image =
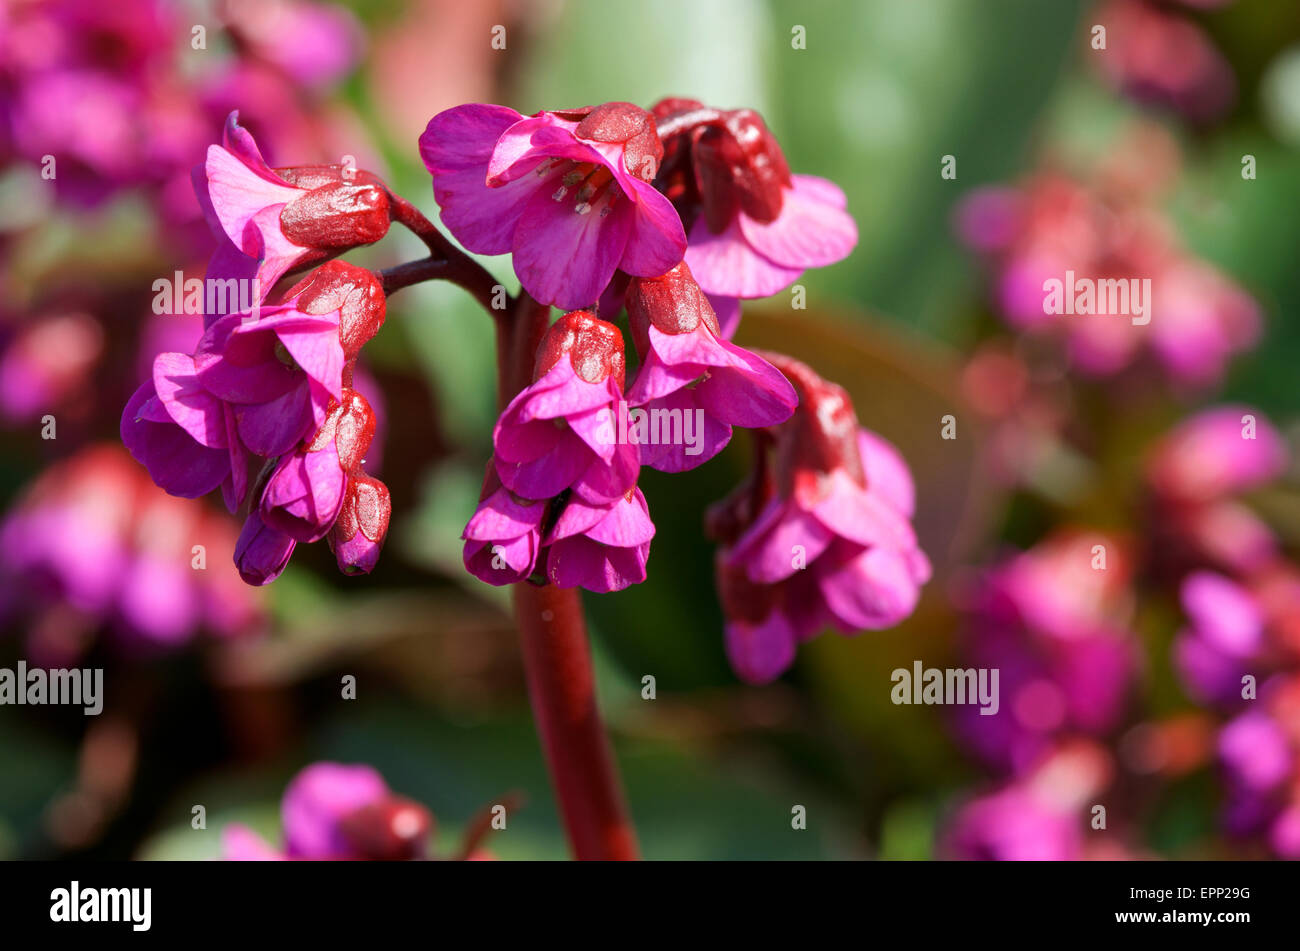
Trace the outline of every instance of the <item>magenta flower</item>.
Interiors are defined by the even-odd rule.
[[[234,550],[235,565],[242,579],[249,585],[262,586],[278,578],[285,568],[297,544],[293,537],[265,523],[259,511],[255,509],[248,514]]]
[[[1020,785],[1010,785],[992,793],[969,801],[958,810],[945,831],[939,849],[943,858],[973,861],[1072,861],[1082,858],[1082,819],[1076,810],[1064,809],[1034,790]]]
[[[688,224],[689,245],[685,257],[700,286],[709,294],[732,298],[767,297],[792,284],[806,268],[829,265],[845,258],[857,243],[857,227],[846,210],[847,202],[842,190],[828,180],[806,175],[792,175],[777,142],[759,115],[751,110],[714,111],[690,100],[666,100],[655,107],[655,115],[665,127],[687,115],[708,113],[708,118],[689,126],[667,145],[661,183]]]
[[[972,705],[953,707],[952,718],[956,733],[971,752],[998,770],[1022,774],[1064,735],[1101,735],[1116,726],[1124,712],[1141,656],[1128,625],[1130,610],[1127,563],[1119,541],[1096,533],[1064,532],[1001,562],[983,575],[969,594],[968,617],[962,637],[962,664],[999,670],[1001,702],[996,713],[985,715]],[[1108,558],[1105,571],[1093,569],[1093,546],[1101,544]]]
[[[237,111],[228,116],[221,146],[210,145],[205,162],[192,170],[195,192],[214,235],[223,246],[227,239],[237,252],[257,262],[256,276],[264,296],[281,276],[302,265],[316,262],[350,248],[380,240],[390,224],[386,189],[368,174],[333,165],[274,170],[267,165],[251,135],[239,125]],[[228,248],[217,253],[230,254]]]
[[[301,448],[282,458],[266,484],[260,503],[260,515],[267,526],[280,531],[301,542],[312,542],[323,538],[335,521],[343,501],[347,478],[340,466],[338,451],[332,438],[322,448],[313,450]]]
[[[501,484],[494,467],[490,466],[485,482],[482,499],[462,534],[466,542],[463,553],[466,570],[486,583],[499,586],[524,580],[533,574],[541,547],[540,529],[548,508],[548,502],[519,499]]]
[[[617,591],[645,580],[650,544],[655,532],[644,497],[639,489],[633,487],[624,498],[605,505],[590,505],[576,495],[570,498],[548,535],[547,574],[551,582],[562,588],[579,587],[602,593]]]
[[[1106,791],[1115,769],[1109,752],[1089,741],[1069,741],[1047,751],[1028,773],[960,806],[941,831],[936,848],[939,858],[980,861],[1064,861],[1127,856],[1126,848],[1090,843],[1084,838],[1087,827],[1086,807]]]
[[[799,400],[792,386],[769,362],[724,339],[710,303],[693,279],[685,261],[661,277],[632,279],[627,298],[629,318],[642,363],[627,397],[628,404],[642,409],[649,439],[640,442],[641,462],[663,471],[678,472],[694,468],[716,455],[730,441],[733,425],[759,429],[789,420]],[[665,430],[676,420],[680,439],[665,436],[658,424],[661,419]],[[695,441],[689,445],[684,434],[690,428]]]
[[[145,466],[154,482],[172,495],[194,499],[221,487],[226,505],[233,512],[242,504],[247,488],[247,453],[237,434],[237,424],[233,409],[206,390],[198,380],[193,356],[165,352],[154,359],[153,376],[136,390],[124,409],[120,423],[120,437],[132,456]]]
[[[318,315],[299,311],[293,303],[263,308],[257,320],[248,320],[245,314],[232,314],[219,319],[205,332],[193,359],[197,381],[205,391],[200,408],[207,419],[212,397],[229,404],[241,442],[255,455],[274,456],[290,451],[298,442],[317,431],[324,422],[331,397],[338,400],[342,395],[343,350],[339,337],[339,311]]]
[[[792,661],[795,645],[831,625],[847,634],[893,626],[912,613],[931,566],[918,545],[909,520],[915,503],[911,476],[896,449],[881,437],[859,427],[848,394],[795,361],[782,357],[778,364],[800,395],[800,405],[792,420],[777,428],[773,474],[761,468],[752,483],[710,511],[710,533],[728,543],[719,554],[719,585],[725,613],[728,655],[739,676],[756,683],[773,679]]]
[[[34,665],[69,666],[102,635],[111,646],[133,653],[180,647],[202,630],[224,637],[253,632],[261,618],[260,600],[227,572],[195,570],[195,545],[210,553],[233,547],[236,528],[226,516],[174,499],[159,491],[119,447],[90,447],[49,468],[16,501],[0,522],[0,631],[28,631],[27,656]]]
[[[276,849],[244,825],[230,825],[223,830],[223,859],[234,861],[276,860],[404,860],[425,858],[433,823],[432,815],[421,805],[392,793],[378,772],[369,767],[320,762],[303,769],[286,788],[281,805],[283,850]]]
[[[594,305],[618,269],[638,277],[662,274],[680,261],[687,245],[682,226],[670,202],[651,185],[663,151],[651,115],[629,103],[607,103],[592,109],[540,113],[526,118],[511,109],[493,105],[464,105],[434,115],[420,139],[420,152],[431,175],[443,222],[468,250],[482,254],[512,253],[513,266],[525,290],[536,300],[568,310]]]
[[[1147,351],[1173,382],[1201,388],[1221,378],[1231,357],[1251,346],[1259,336],[1261,320],[1257,303],[1225,275],[1181,248],[1172,225],[1153,202],[1177,161],[1176,145],[1144,129],[1126,139],[1114,153],[1146,157],[1136,168],[1122,166],[1118,160],[1097,170],[1096,181],[1081,182],[1052,171],[1036,174],[1021,188],[981,188],[967,195],[955,213],[955,229],[968,245],[986,255],[993,267],[993,294],[1002,317],[1014,330],[1048,334],[1062,339],[1074,368],[1091,377],[1109,377],[1136,366]],[[1050,313],[1045,307],[1047,281],[1090,287],[1096,282],[1120,281],[1125,288],[1139,277],[1151,281],[1140,324],[1132,301],[1123,315]],[[1077,290],[1065,291],[1072,312]]]
[[[1170,498],[1190,502],[1204,502],[1262,486],[1278,477],[1288,463],[1285,443],[1278,431],[1259,411],[1241,404],[1211,408],[1183,422],[1159,443],[1152,455],[1149,467],[1150,478],[1157,490]]]
[[[1240,699],[1241,679],[1264,646],[1264,617],[1261,608],[1249,591],[1227,578],[1213,572],[1201,571],[1187,577],[1180,588],[1181,603],[1190,625],[1179,634],[1174,646],[1176,665],[1189,691],[1202,702],[1225,702]]]
[[[621,335],[617,328],[580,310],[562,316],[547,332],[538,350],[533,383],[508,403],[494,430],[495,463],[502,483],[514,494],[527,499],[548,499],[569,488],[588,502],[599,504],[621,499],[634,486],[641,463],[637,445],[617,442],[615,409],[623,397],[624,363]]]

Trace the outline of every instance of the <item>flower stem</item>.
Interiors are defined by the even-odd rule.
[[[585,860],[628,860],[639,858],[635,832],[628,814],[612,751],[596,703],[594,673],[580,597],[575,590],[524,582],[513,585],[513,598],[531,704],[541,743],[574,858]],[[446,279],[470,292],[493,318],[497,329],[498,398],[502,408],[531,381],[536,350],[549,324],[550,308],[522,293],[515,299],[506,298],[504,309],[496,280],[474,260],[459,250],[411,203],[389,192],[393,218],[415,233],[430,250],[430,257],[377,272],[386,294],[427,280]]]
[[[574,857],[583,860],[627,860],[639,858],[636,836],[625,805],[620,779],[596,702],[594,673],[580,597],[576,590],[523,582],[513,585],[512,601],[519,629],[530,699],[539,736]],[[531,381],[535,351],[549,323],[550,308],[521,293],[510,321],[498,322],[499,397],[502,407]]]
[[[552,585],[536,586],[524,582],[513,585],[513,601],[519,628],[530,697],[539,736],[574,857],[581,860],[629,860],[639,858],[635,832],[627,812],[610,745],[597,708],[592,664],[580,599],[574,589],[561,589]]]
[[[500,315],[510,310],[514,302],[499,290],[499,282],[475,260],[455,246],[429,219],[407,200],[389,191],[388,196],[393,219],[412,231],[429,249],[431,257],[378,272],[386,293],[427,280],[445,279],[465,289],[500,323]]]

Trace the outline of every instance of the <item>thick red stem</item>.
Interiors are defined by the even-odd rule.
[[[520,583],[513,586],[513,603],[519,629],[530,699],[539,736],[574,858],[585,860],[627,860],[639,858],[634,828],[628,815],[613,755],[596,703],[594,674],[581,601],[576,590]],[[549,322],[549,308],[521,294],[511,320],[498,323],[499,396],[503,406],[531,381],[534,355]]]

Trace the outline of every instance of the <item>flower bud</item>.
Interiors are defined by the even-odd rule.
[[[361,349],[382,327],[386,314],[386,299],[380,282],[370,270],[340,261],[330,261],[315,270],[291,289],[285,296],[296,299],[298,309],[311,314],[340,312],[339,335],[346,362],[354,361]]]
[[[261,586],[275,580],[284,570],[296,546],[295,540],[287,534],[265,524],[257,509],[249,513],[235,548],[234,559],[241,578],[249,585]]]
[[[388,489],[381,481],[360,471],[350,475],[345,496],[337,519],[328,537],[341,571],[346,574],[368,574],[377,562],[386,534],[391,514],[391,501]]]
[[[695,281],[687,264],[683,261],[660,277],[644,278],[635,277],[630,280],[625,300],[633,339],[639,353],[644,357],[649,348],[648,334],[650,325],[665,334],[676,335],[692,332],[703,322],[716,338],[722,336],[715,313],[706,296]]]
[[[770,222],[776,219],[783,205],[783,189],[791,186],[792,180],[789,168],[778,144],[759,115],[750,109],[727,112],[723,126],[711,126],[699,131],[694,147],[695,173],[705,215],[711,231],[718,233],[724,231],[739,210],[758,222]]]
[[[285,237],[296,244],[324,251],[339,251],[379,241],[387,232],[391,221],[387,190],[373,175],[341,166],[309,166],[276,170],[278,175],[295,187],[308,189],[303,195],[287,203],[280,213],[280,226]]]
[[[653,181],[664,153],[653,116],[644,109],[627,102],[609,102],[596,107],[586,114],[575,130],[577,136],[593,141],[608,143],[621,143],[624,147],[624,165],[629,172],[647,182]]]
[[[588,383],[598,383],[613,375],[620,389],[624,387],[625,367],[622,336],[617,327],[599,319],[585,311],[574,311],[564,315],[550,327],[539,345],[535,364],[534,381],[538,380],[567,354],[576,374]]]

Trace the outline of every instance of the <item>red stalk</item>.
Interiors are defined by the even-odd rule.
[[[631,860],[639,857],[635,831],[628,815],[613,755],[596,703],[594,675],[581,601],[576,590],[520,583],[513,586],[512,599],[519,629],[530,699],[539,736],[574,858],[582,860]],[[524,294],[518,299],[512,321],[499,322],[498,351],[499,394],[502,407],[531,381],[534,355],[549,320],[549,310]]]

